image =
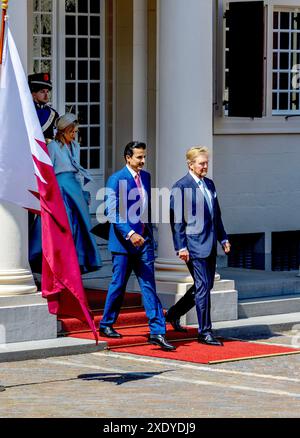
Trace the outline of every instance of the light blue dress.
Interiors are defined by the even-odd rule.
[[[66,209],[76,249],[81,272],[84,273],[91,272],[99,269],[102,265],[100,256],[94,236],[89,232],[92,228],[88,205],[88,201],[89,193],[83,190],[80,181],[82,178],[84,185],[91,180],[91,177],[86,169],[79,164],[80,147],[77,142],[72,142],[69,147],[54,140],[48,144],[48,149],[49,153],[61,192]],[[41,219],[38,215],[30,231],[29,260],[33,272],[41,272],[42,247],[41,242]]]

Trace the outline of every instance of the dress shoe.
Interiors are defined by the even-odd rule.
[[[108,327],[101,327],[99,328],[99,332],[100,336],[104,336],[110,338],[120,338],[123,336],[111,327],[107,326]]]
[[[149,343],[160,346],[162,349],[170,351],[176,349],[176,347],[168,343],[163,335],[150,335],[149,339]]]
[[[165,320],[170,323],[175,331],[180,332],[187,332],[187,329],[183,327],[180,323],[180,319],[178,318],[172,318],[169,316],[169,312],[168,311],[165,315]]]
[[[203,335],[199,334],[198,337],[198,342],[201,343],[214,346],[223,346],[223,343],[212,335],[212,334]]]

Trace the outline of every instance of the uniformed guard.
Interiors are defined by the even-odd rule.
[[[37,113],[42,129],[46,142],[49,143],[54,137],[54,132],[55,122],[60,115],[52,108],[48,105],[49,99],[49,93],[52,89],[52,85],[49,73],[36,73],[28,76],[28,81]]]

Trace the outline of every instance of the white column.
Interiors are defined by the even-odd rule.
[[[37,289],[34,283],[32,274],[28,262],[28,229],[27,220],[28,214],[25,210],[10,203],[0,201],[0,208],[0,296],[7,296],[28,294],[35,293]],[[10,0],[8,11],[10,28],[12,31],[25,71],[27,67],[27,2],[21,2],[18,0]]]
[[[212,0],[159,0],[158,5],[158,103],[157,126],[157,186],[171,188],[175,181],[186,174],[188,170],[185,160],[185,153],[191,146],[202,145],[207,146],[212,154],[212,107],[213,101],[212,94],[213,72],[212,41],[213,27]],[[184,263],[175,256],[169,224],[163,224],[159,227],[158,250],[158,257],[156,265],[156,277],[158,281],[192,282]]]
[[[28,49],[28,25],[27,18],[28,14],[27,11],[28,3],[27,1],[13,0],[9,0],[7,13],[9,17],[9,24],[21,59],[24,70],[27,71]],[[32,39],[32,33],[31,36]]]
[[[133,135],[132,139],[147,142],[147,61],[148,57],[147,42],[147,0],[133,0]]]
[[[21,295],[35,293],[37,289],[34,283],[32,274],[28,262],[28,237],[27,212],[22,208],[6,202],[0,202],[0,227],[1,231],[0,236],[0,296],[6,296]]]

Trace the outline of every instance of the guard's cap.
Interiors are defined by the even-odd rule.
[[[50,91],[52,88],[52,84],[50,78],[50,74],[48,73],[36,73],[28,76],[28,81],[31,92],[36,92],[45,88],[49,89]]]

